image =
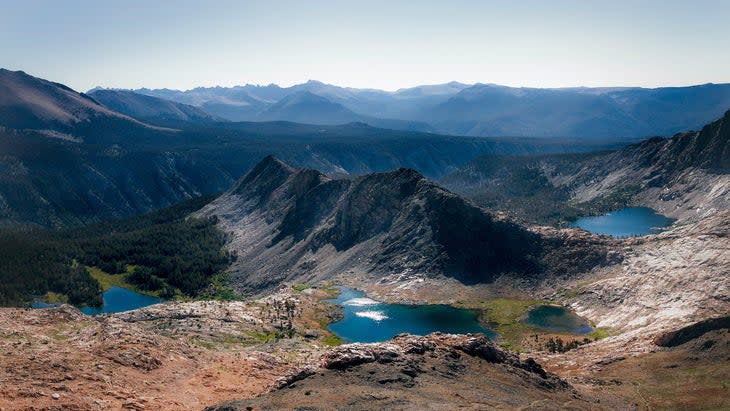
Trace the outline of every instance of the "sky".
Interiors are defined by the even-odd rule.
[[[730,55],[727,42],[730,36],[730,0],[498,1],[397,1],[329,1],[307,0],[290,1],[90,0],[0,0],[0,67],[19,70],[85,91],[93,87],[188,89],[201,86],[225,86],[274,83],[286,86],[314,79],[335,85],[388,90],[453,81],[535,87],[602,86],[674,86],[709,83],[730,83]]]

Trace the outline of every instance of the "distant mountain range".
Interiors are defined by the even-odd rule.
[[[697,129],[722,115],[730,106],[730,84],[711,84],[683,87],[669,87],[652,89],[631,87],[599,88],[562,88],[554,89],[518,88],[487,84],[468,85],[454,82],[440,85],[421,86],[392,92],[370,89],[345,88],[314,81],[283,88],[276,85],[197,88],[186,91],[162,89],[139,89],[134,92],[195,106],[217,116],[234,121],[282,120],[318,124],[340,124],[356,121],[387,128],[437,132],[444,134],[478,136],[555,137],[594,138],[639,138],[660,135],[666,136],[682,131]]]
[[[335,126],[298,124],[289,122],[220,122],[198,108],[124,91],[95,90],[89,95],[78,93],[65,86],[18,72],[0,70],[0,224],[36,224],[46,226],[74,225],[148,211],[202,195],[223,191],[267,154],[274,154],[295,165],[309,167],[333,174],[361,174],[410,167],[431,178],[443,176],[482,154],[516,154],[596,149],[592,145],[574,141],[548,141],[445,136],[436,134],[375,128],[361,122]],[[273,107],[270,112],[293,112],[323,99],[311,93],[303,92]],[[335,104],[322,102],[325,111],[339,110],[346,117],[350,112]]]
[[[267,154],[273,154],[294,166],[313,168],[325,173],[358,175],[409,167],[434,180],[442,177],[481,155],[528,154],[578,152],[619,147],[616,143],[596,143],[590,139],[544,139],[461,137],[372,127],[365,122],[375,122],[330,99],[364,101],[364,96],[383,96],[386,92],[343,89],[314,82],[305,84],[314,91],[298,89],[294,94],[275,86],[260,87],[246,86],[244,94],[259,102],[268,101],[265,115],[275,118],[280,115],[295,116],[301,120],[317,115],[339,115],[340,121],[348,121],[352,115],[359,121],[336,126],[303,124],[288,122],[225,122],[199,108],[159,98],[152,98],[126,91],[78,93],[63,85],[24,74],[0,69],[0,224],[37,224],[45,226],[73,225],[148,211],[202,195],[223,191]],[[422,99],[442,100],[442,105],[454,100],[449,95],[459,88],[458,96],[472,89],[459,83],[390,92],[390,98],[413,102]],[[392,121],[391,127],[408,127],[408,121],[376,119],[382,123]],[[694,91],[703,95],[705,89],[717,91],[725,86],[701,86]],[[628,90],[593,91],[599,96]],[[706,98],[703,104],[719,104],[717,99]],[[573,92],[592,95],[584,89]],[[326,91],[329,98],[318,94]]]

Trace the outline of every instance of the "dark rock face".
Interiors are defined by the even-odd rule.
[[[681,134],[667,141],[660,151],[657,161],[678,169],[683,169],[689,167],[696,167],[724,173],[730,172],[730,110],[723,117],[703,127],[699,133],[687,133]]]
[[[448,276],[467,284],[490,282],[501,274],[538,278],[546,269],[543,258],[558,259],[559,249],[578,250],[560,239],[548,239],[508,221],[496,218],[465,200],[437,186],[413,170],[401,169],[388,173],[376,173],[353,179],[332,179],[314,170],[296,169],[272,157],[266,157],[231,189],[201,211],[205,216],[219,216],[222,228],[232,233],[231,247],[239,257],[233,268],[233,282],[247,292],[259,292],[285,281],[306,281],[327,279],[351,269],[377,278],[404,271],[425,277]],[[605,250],[589,250],[585,266],[591,266],[605,262]]]
[[[541,409],[588,408],[589,402],[577,395],[570,385],[555,375],[544,371],[534,360],[520,361],[516,355],[501,349],[482,335],[454,335],[435,333],[425,337],[420,337],[403,334],[386,343],[370,344],[349,344],[331,349],[322,356],[320,369],[305,371],[306,377],[295,379],[272,392],[251,400],[235,401],[207,408],[213,410],[323,409],[455,409],[463,407],[480,409],[497,407],[520,408],[540,400],[545,404]]]
[[[660,335],[655,338],[654,343],[659,346],[668,347],[675,347],[686,343],[714,330],[730,329],[730,316],[726,316],[724,317],[712,318],[707,320],[701,321],[691,325],[682,328],[678,330]]]

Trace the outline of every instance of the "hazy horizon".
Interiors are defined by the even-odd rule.
[[[587,88],[592,89],[607,88],[605,89],[640,88],[650,89],[661,88],[675,88],[692,87],[712,84],[719,85],[730,84],[730,82],[710,82],[691,84],[667,85],[652,87],[629,85],[601,86],[584,86],[578,85],[574,86],[552,87],[539,87],[513,86],[501,84],[483,82],[471,83],[465,83],[454,80],[441,83],[421,84],[393,89],[382,89],[374,87],[354,87],[331,83],[315,79],[309,79],[299,83],[285,84],[272,83],[264,84],[255,84],[248,82],[244,82],[227,86],[218,85],[200,86],[179,89],[167,87],[156,88],[143,86],[136,88],[112,87],[106,87],[102,85],[98,85],[88,89],[75,91],[86,92],[98,88],[108,90],[138,90],[142,89],[159,90],[166,89],[174,91],[190,91],[199,88],[227,88],[251,86],[260,87],[275,86],[286,88],[310,82],[317,82],[332,86],[350,89],[365,90],[373,90],[394,93],[403,90],[425,86],[437,86],[446,85],[450,83],[460,83],[468,86],[483,85],[500,87],[521,88],[529,88],[550,90],[573,89]]]
[[[376,1],[364,5],[327,1],[269,3],[261,1],[233,2],[228,1],[151,3],[139,0],[116,4],[82,0],[65,3],[44,0],[4,2],[0,16],[0,48],[4,50],[0,66],[56,81],[81,91],[97,87],[133,89],[144,87],[186,90],[197,87],[276,84],[285,87],[312,79],[339,86],[394,91],[401,88],[452,82],[497,84],[514,87],[556,88],[573,87],[665,87],[730,82],[730,56],[722,52],[730,31],[724,20],[730,13],[729,2],[708,0],[691,4],[681,1],[622,1],[600,4],[569,0],[553,2],[526,1],[516,4],[488,1],[425,2],[413,3]]]

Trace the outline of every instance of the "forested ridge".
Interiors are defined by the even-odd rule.
[[[215,225],[215,218],[188,218],[190,214],[212,200],[215,196],[206,196],[148,214],[76,228],[60,230],[7,228],[0,231],[0,305],[7,306],[23,305],[33,299],[51,292],[63,295],[73,304],[101,305],[101,286],[89,273],[86,267],[97,267],[110,274],[121,274],[132,268],[126,279],[142,290],[155,291],[164,297],[171,297],[177,293],[190,296],[196,295],[210,283],[211,277],[220,272],[227,266],[231,258],[223,248],[225,236]]]

